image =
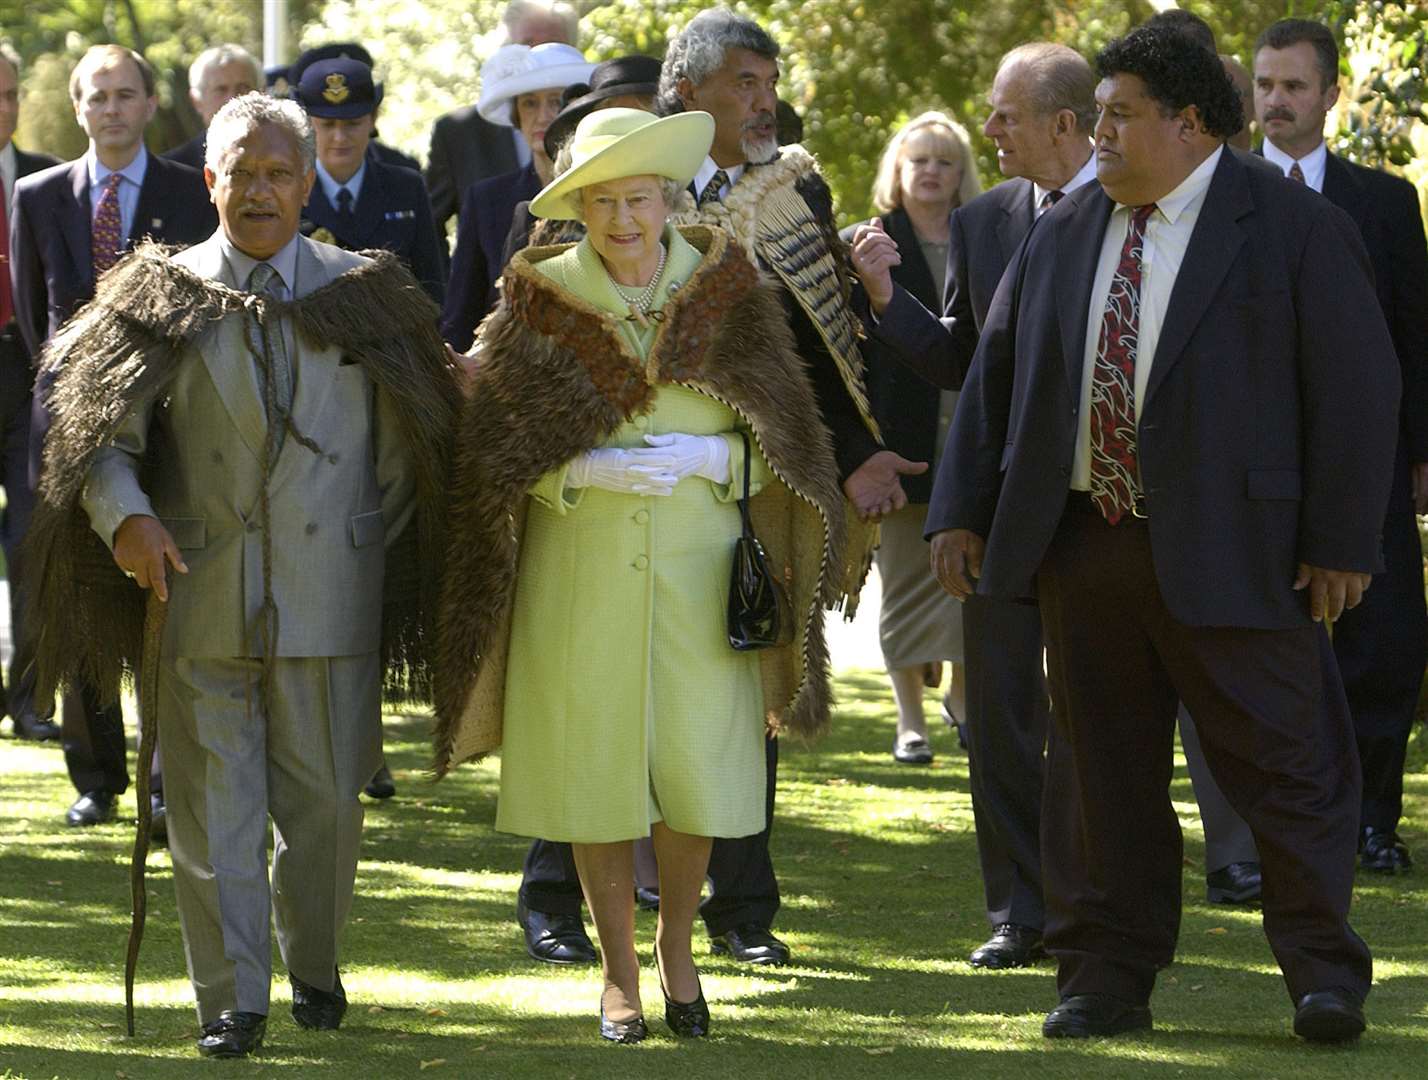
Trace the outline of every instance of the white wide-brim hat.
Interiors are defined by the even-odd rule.
[[[587,82],[595,64],[586,61],[580,51],[567,44],[552,42],[534,46],[509,44],[497,49],[482,67],[480,93],[477,106],[478,113],[489,122],[508,127],[516,127],[512,102],[522,94],[551,89],[563,89],[571,84]]]
[[[696,110],[660,118],[639,109],[612,108],[594,111],[581,120],[568,141],[572,166],[553,180],[530,202],[529,211],[535,217],[560,220],[577,220],[576,210],[568,196],[582,187],[632,176],[653,175],[670,178],[683,186],[691,181],[708,154],[716,131],[712,115]]]

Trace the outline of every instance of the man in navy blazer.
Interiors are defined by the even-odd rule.
[[[38,356],[45,343],[95,291],[96,253],[109,262],[146,237],[168,244],[190,245],[211,235],[218,221],[199,173],[146,152],[142,134],[156,107],[153,70],[139,54],[116,45],[91,47],[72,72],[70,89],[77,120],[91,139],[85,156],[26,177],[17,183],[11,237],[15,311],[20,333],[31,356]],[[113,818],[116,799],[128,786],[122,714],[117,706],[101,710],[91,694],[68,694],[62,710],[63,740],[70,777],[80,795],[65,818],[70,825],[91,825]],[[49,421],[43,385],[38,387],[31,416],[29,480],[34,485]],[[112,188],[118,222],[112,231],[94,226],[105,211],[105,193]],[[114,237],[115,251],[98,252],[106,234]]]
[[[10,716],[15,737],[49,741],[60,738],[59,727],[48,718],[49,705],[40,714],[34,709],[32,649],[24,630],[22,596],[18,586],[20,546],[33,505],[28,476],[29,417],[33,375],[30,357],[15,318],[9,256],[9,223],[12,219],[14,192],[18,179],[58,163],[52,156],[25,152],[12,142],[20,109],[18,56],[0,45],[0,484],[5,488],[6,504],[0,520],[0,540],[6,559],[12,639],[14,645],[5,678],[4,711]]]
[[[994,297],[958,410],[928,516],[935,569],[948,591],[1012,597],[1036,593],[1042,609],[1057,737],[1048,767],[1042,853],[1047,905],[1046,946],[1057,960],[1061,1002],[1044,1021],[1046,1037],[1104,1036],[1152,1026],[1148,1000],[1178,906],[1182,839],[1168,793],[1177,698],[1195,715],[1207,761],[1232,805],[1250,824],[1262,854],[1264,926],[1296,1006],[1295,1032],[1312,1041],[1356,1038],[1372,976],[1369,951],[1349,926],[1359,789],[1351,721],[1322,622],[1355,605],[1382,561],[1380,529],[1388,493],[1401,379],[1361,239],[1349,218],[1322,198],[1248,163],[1222,142],[1242,125],[1241,106],[1216,57],[1173,29],[1139,28],[1098,55],[1097,171],[1101,183],[1070,194],[1038,221]]]
[[[1396,873],[1411,867],[1409,851],[1396,832],[1401,815],[1404,761],[1428,654],[1428,613],[1425,609],[1421,552],[1414,511],[1428,512],[1428,253],[1417,191],[1406,180],[1349,162],[1327,151],[1323,138],[1325,115],[1338,99],[1339,52],[1331,31],[1318,22],[1294,19],[1274,23],[1257,40],[1255,60],[1255,109],[1265,135],[1264,158],[1342,208],[1358,225],[1374,269],[1378,297],[1396,347],[1404,388],[1390,500],[1383,526],[1386,565],[1361,606],[1345,616],[1335,628],[1333,643],[1354,721],[1364,781],[1360,823],[1360,866],[1373,872]]]

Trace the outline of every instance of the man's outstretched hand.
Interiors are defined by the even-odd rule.
[[[908,500],[898,479],[903,475],[918,475],[928,471],[928,463],[910,461],[889,450],[881,450],[871,456],[843,481],[843,490],[861,519],[876,521],[906,506]]]
[[[166,562],[181,574],[188,574],[188,569],[173,539],[156,517],[135,514],[126,517],[115,533],[113,551],[115,562],[141,588],[153,588],[159,599],[166,602],[168,598]]]

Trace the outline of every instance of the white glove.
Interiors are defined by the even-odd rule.
[[[599,448],[573,459],[568,466],[565,484],[568,488],[598,487],[610,491],[643,495],[670,495],[680,476],[673,470],[674,458],[668,454],[662,454],[646,449],[626,450],[610,448]]]
[[[650,447],[662,449],[673,457],[672,471],[680,478],[693,475],[705,478],[715,484],[727,484],[730,480],[730,454],[728,442],[721,436],[695,436],[679,433],[670,433],[659,435],[645,435],[645,441]]]

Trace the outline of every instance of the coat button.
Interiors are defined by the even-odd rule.
[[[633,520],[638,524],[646,524],[651,519],[648,511],[644,509],[639,509],[633,516]]]
[[[305,531],[307,535],[314,535],[318,528],[317,523],[311,522],[305,526]]]
[[[249,520],[246,524],[246,530],[251,533],[259,531],[260,526],[256,520]]]
[[[649,565],[649,558],[645,555],[641,554],[636,557],[633,563],[634,568],[638,570],[643,571],[647,569]]]
[[[648,416],[640,415],[635,417],[633,422],[635,427],[642,430],[648,428],[649,424]]]

